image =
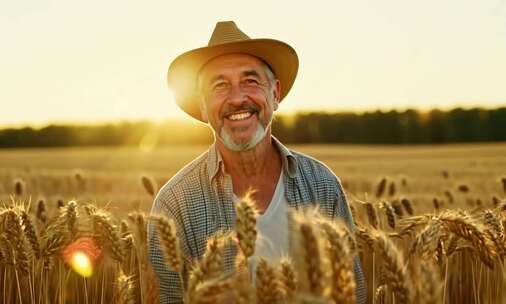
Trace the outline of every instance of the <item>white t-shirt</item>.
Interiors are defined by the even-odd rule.
[[[289,244],[288,233],[288,204],[284,194],[285,192],[283,180],[283,170],[282,170],[275,190],[273,196],[269,205],[263,214],[259,214],[257,218],[257,238],[254,255],[249,260],[249,268],[255,279],[255,271],[258,257],[262,257],[271,263],[277,263],[283,257],[288,255]],[[237,195],[233,195],[234,202],[238,201]]]

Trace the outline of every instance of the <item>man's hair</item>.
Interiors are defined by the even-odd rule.
[[[272,69],[269,64],[268,65],[265,61],[261,60],[264,65],[265,72],[269,81],[270,86],[272,87],[277,79]]]

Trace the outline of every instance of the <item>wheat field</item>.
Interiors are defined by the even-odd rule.
[[[308,145],[290,147],[325,162],[341,179],[354,215],[357,228],[353,233],[337,221],[330,221],[312,209],[293,213],[291,258],[275,265],[263,260],[258,263],[254,282],[246,264],[256,238],[254,209],[249,198],[243,198],[237,206],[236,230],[211,237],[204,258],[194,262],[188,272],[183,272],[181,255],[172,220],[164,218],[150,218],[148,214],[156,191],[185,164],[205,151],[206,147],[171,147],[155,149],[120,148],[87,148],[0,150],[0,301],[6,303],[158,303],[158,282],[148,261],[146,233],[148,221],[159,230],[168,267],[187,277],[184,294],[187,303],[351,303],[355,301],[352,257],[359,254],[367,285],[369,303],[506,303],[504,257],[506,253],[504,226],[506,219],[506,143],[427,146]],[[237,246],[236,273],[223,273],[223,253],[225,246]]]

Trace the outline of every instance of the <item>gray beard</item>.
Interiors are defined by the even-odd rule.
[[[228,149],[236,152],[245,151],[254,148],[259,142],[263,140],[266,134],[266,130],[260,122],[258,122],[258,126],[255,133],[249,141],[242,143],[238,143],[234,142],[230,135],[226,132],[223,127],[220,133],[220,137],[223,143]]]

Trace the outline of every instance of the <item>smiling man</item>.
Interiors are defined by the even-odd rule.
[[[298,68],[298,58],[293,48],[281,41],[270,39],[250,39],[232,22],[218,22],[207,47],[199,48],[182,54],[171,63],[168,73],[168,84],[174,93],[177,104],[192,117],[211,126],[216,140],[209,150],[179,171],[159,192],[153,205],[152,214],[163,214],[175,220],[187,271],[191,262],[201,257],[205,250],[207,239],[220,230],[233,230],[235,216],[234,203],[250,189],[254,189],[253,199],[260,214],[257,220],[257,229],[262,237],[256,244],[255,255],[274,261],[288,253],[288,208],[300,209],[317,203],[322,211],[331,217],[343,219],[353,231],[353,222],[347,201],[338,178],[321,162],[297,152],[289,150],[271,135],[271,125],[274,113],[294,83]],[[182,303],[181,285],[177,274],[169,270],[164,261],[155,230],[149,225],[149,250],[151,262],[160,279],[160,303]],[[358,303],[365,303],[365,286],[358,256],[355,260],[356,295]],[[225,253],[225,266],[227,270],[233,269],[235,251],[230,246]]]

